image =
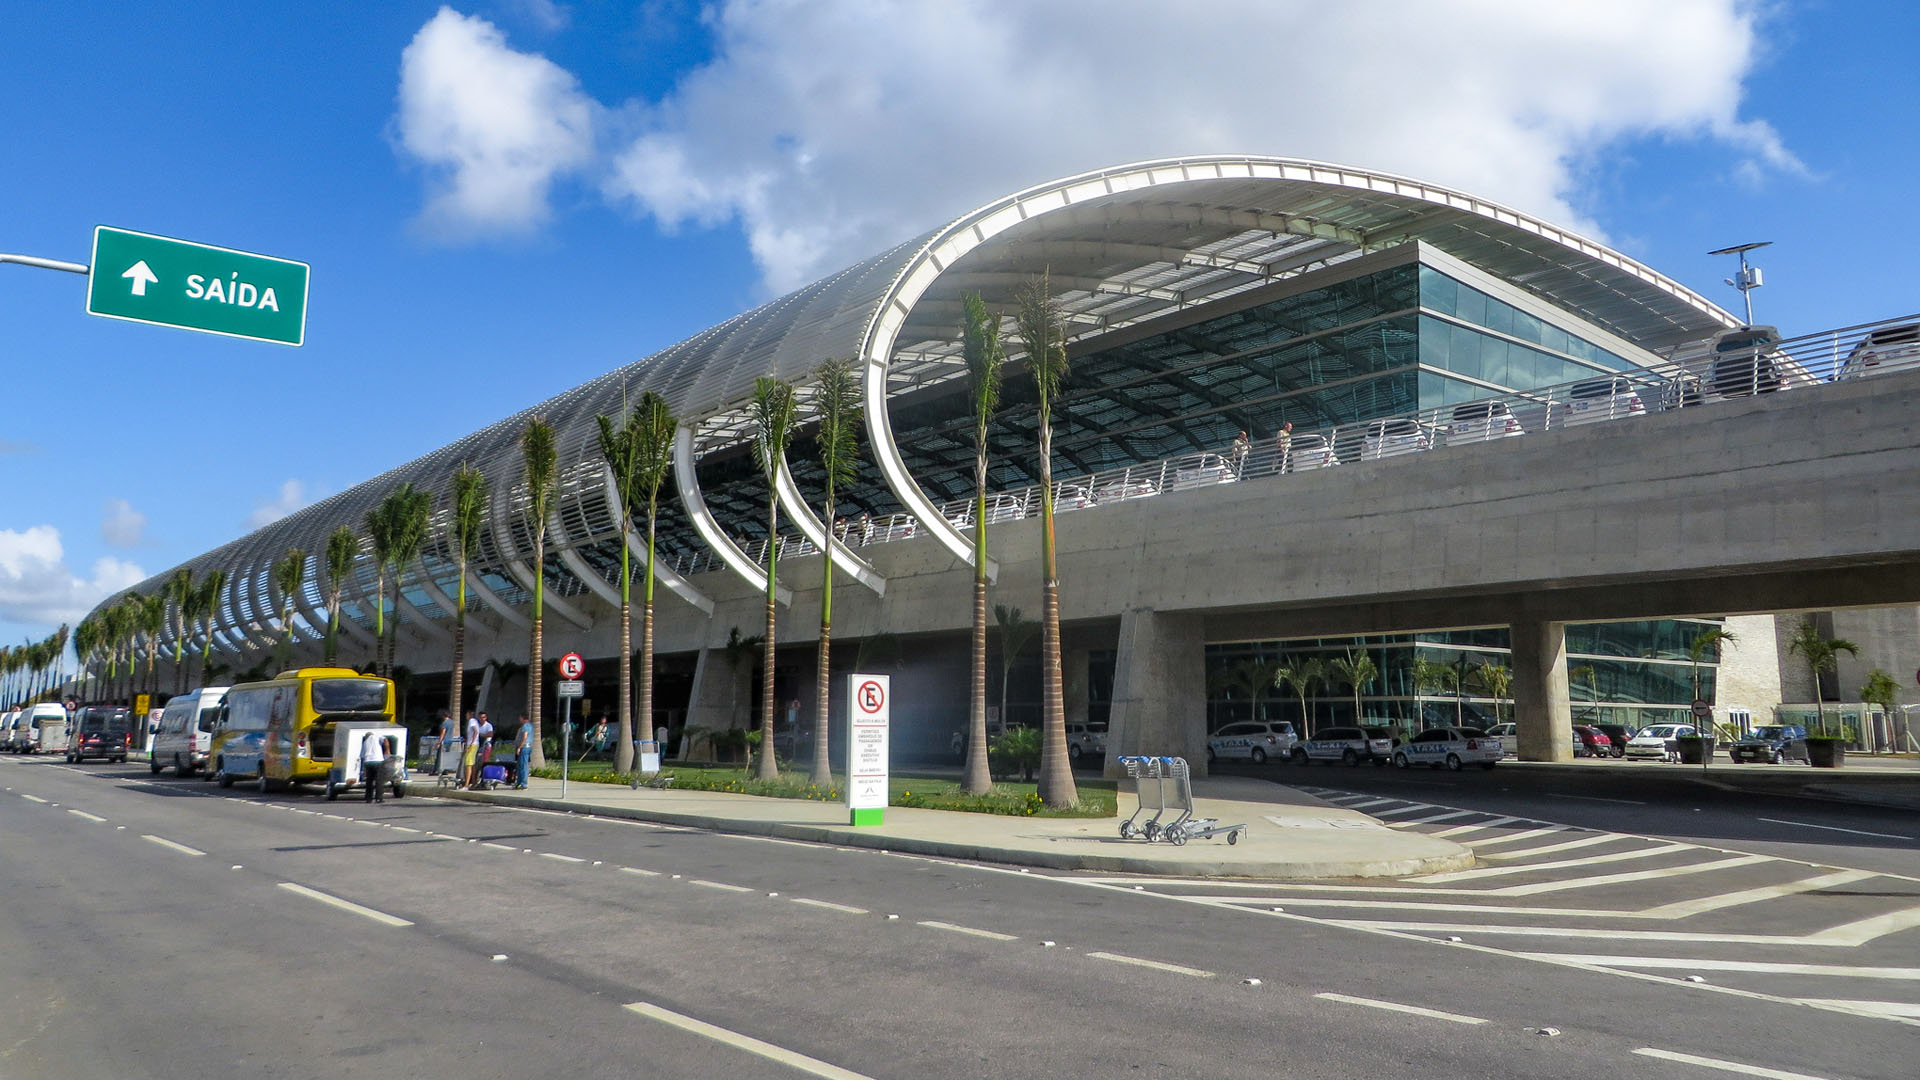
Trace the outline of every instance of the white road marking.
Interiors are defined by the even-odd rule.
[[[160,846],[192,856],[204,856],[205,852],[155,835],[143,834],[143,838]]]
[[[621,872],[643,876],[660,876],[658,872],[637,867],[623,866],[618,868]]]
[[[401,927],[414,925],[410,921],[337,897],[290,882],[280,882],[278,887],[351,913],[357,914],[388,926]]]
[[[1549,958],[1597,967],[1618,967],[1661,970],[1680,969],[1772,974],[1789,974],[1910,981],[1920,981],[1920,968],[1832,965],[1706,959],[1679,957],[1641,957],[1588,954],[1520,953],[1527,958]]]
[[[1711,862],[1633,872],[1621,873],[1513,886],[1485,891],[1484,896],[1510,896],[1533,895],[1630,882],[1691,875],[1773,861],[1769,856],[1745,855]]]
[[[556,853],[544,852],[540,853],[541,857],[564,862],[579,864],[585,862],[585,859]]]
[[[1562,827],[1553,826],[1532,829],[1507,836],[1477,840],[1463,841],[1463,845],[1475,849],[1522,841],[1565,831]]]
[[[1838,872],[1778,885],[1761,887],[1662,905],[1634,913],[1637,918],[1679,919],[1750,903],[1852,883],[1876,876],[1868,871],[1851,871]]]
[[[1329,800],[1347,808],[1354,809],[1369,806],[1380,806],[1399,803],[1404,803],[1404,800],[1390,798],[1362,797],[1340,798]],[[1409,810],[1418,808],[1418,804],[1408,804]]]
[[[1389,810],[1384,810],[1372,813],[1371,816],[1383,818],[1422,813],[1446,809],[1442,807],[1419,803],[1411,803]]]
[[[1480,853],[1476,847],[1476,854],[1484,858],[1498,860],[1520,859],[1572,850],[1627,839],[1639,839],[1621,834],[1600,833],[1598,834],[1554,844],[1496,853]]]
[[[873,1080],[866,1076],[764,1041],[645,1002],[635,1002],[623,1006],[627,1010],[693,1034],[719,1042],[827,1080]]]
[[[418,834],[422,830],[403,826],[394,825],[390,827],[395,831]]]
[[[1119,954],[1104,952],[1089,952],[1085,954],[1089,957],[1195,977],[1206,978],[1214,977],[1215,973],[1210,971]]]
[[[917,925],[925,927],[993,940],[1004,941],[1018,940],[1018,936],[938,921],[919,921]]]
[[[98,823],[104,823],[107,819],[79,810],[68,808],[67,813]]]
[[[1912,1002],[1897,1002],[1842,999],[1806,999],[1808,1004],[1829,1007],[1834,1007],[1889,1016],[1920,1018],[1920,1003]]]
[[[755,891],[750,888],[724,883],[702,879],[690,879],[689,883],[695,885],[726,891],[744,893]]]
[[[1389,827],[1398,828],[1403,828],[1469,816],[1480,812],[1476,811],[1458,810],[1425,817],[1391,822],[1387,823]]]
[[[1500,816],[1488,821],[1476,824],[1457,826],[1432,834],[1438,838],[1446,838],[1486,829],[1496,828],[1512,824],[1518,824],[1528,820],[1507,816]]]
[[[792,902],[813,907],[850,914],[861,915],[870,914],[870,910],[857,907],[808,898],[793,898]]]
[[[1567,869],[1576,867],[1640,859],[1692,850],[1684,845],[1673,844],[1608,854],[1540,863],[1522,864],[1423,875],[1405,879],[1423,884],[1434,884],[1476,880],[1541,871]]]
[[[1486,1024],[1486,1019],[1398,1003],[1343,994],[1322,992],[1314,995],[1318,999],[1340,1002],[1470,1025]]]
[[[37,803],[47,804],[48,800],[31,794],[21,793],[21,797]]]
[[[1779,819],[1760,818],[1756,820],[1772,823],[1789,825],[1826,831],[1881,838],[1912,840],[1917,837],[1905,835],[1876,832]]]
[[[482,842],[480,846],[505,851],[514,852],[519,850],[509,845],[506,845],[493,842]]]
[[[1812,1075],[1669,1051],[1649,1047],[1637,1049],[1632,1052],[1637,1055],[1688,1064],[1716,1070],[1766,1078],[1770,1080],[1824,1080]]]
[[[1810,939],[1818,939],[1816,943],[1851,947],[1865,944],[1885,935],[1920,926],[1920,906],[1905,909],[1847,923],[1810,935]]]
[[[1563,794],[1548,794],[1547,797],[1569,800],[1585,801],[1629,805],[1648,805],[1643,801],[1624,799]]]
[[[1579,928],[1533,925],[1523,926],[1431,923],[1407,921],[1341,920],[1326,920],[1336,925],[1373,929],[1385,929],[1421,933],[1513,935],[1584,939],[1622,940],[1624,932],[1616,928]],[[1827,937],[1824,933],[1801,935],[1759,935],[1695,932],[1631,930],[1624,933],[1632,941],[1653,941],[1784,946],[1854,947],[1855,942]]]

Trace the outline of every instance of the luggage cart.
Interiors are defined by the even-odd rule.
[[[452,788],[463,786],[465,778],[462,774],[463,756],[463,741],[459,738],[438,740],[436,748],[435,774],[437,787]]]
[[[1196,818],[1189,765],[1184,758],[1163,758],[1165,772],[1173,790],[1172,809],[1180,811],[1177,817],[1160,828],[1160,837],[1177,846],[1183,846],[1188,839],[1208,838],[1225,833],[1229,845],[1236,844],[1247,825],[1221,825],[1218,818]]]
[[[1136,781],[1137,807],[1134,813],[1119,825],[1119,834],[1124,840],[1140,835],[1150,842],[1158,837],[1160,830],[1159,819],[1167,810],[1164,763],[1172,759],[1145,756],[1121,755],[1117,759],[1127,771],[1127,776]],[[1155,811],[1153,816],[1144,822],[1138,822],[1141,814],[1149,810]]]

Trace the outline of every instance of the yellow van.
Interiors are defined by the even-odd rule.
[[[350,721],[395,722],[395,696],[392,681],[343,668],[314,667],[284,672],[270,681],[234,685],[227,691],[210,753],[212,775],[222,787],[231,787],[236,779],[252,779],[264,794],[292,783],[325,782],[334,763],[335,723]]]

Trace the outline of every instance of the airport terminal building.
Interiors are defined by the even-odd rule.
[[[1402,484],[1444,492],[1502,473],[1494,442],[1589,420],[1661,411],[1673,384],[1648,378],[1705,354],[1739,319],[1680,284],[1607,247],[1472,195],[1365,170],[1271,157],[1198,157],[1116,166],[1018,192],[195,558],[186,568],[230,574],[210,632],[214,656],[234,674],[267,667],[282,633],[292,634],[296,663],[317,661],[329,613],[317,555],[285,629],[270,567],[292,547],[315,553],[405,481],[435,494],[435,531],[390,598],[417,725],[445,708],[456,570],[444,530],[452,471],[469,462],[488,476],[493,514],[469,576],[468,688],[502,718],[523,710],[533,582],[545,578],[545,655],[585,654],[593,713],[610,713],[617,670],[619,549],[644,553],[644,538],[622,536],[594,420],[651,389],[665,395],[681,425],[661,508],[655,724],[722,728],[746,722],[759,683],[727,639],[760,629],[765,544],[781,544],[780,716],[794,699],[808,728],[824,529],[837,531],[836,664],[895,672],[895,744],[904,755],[943,753],[966,716],[974,439],[959,327],[966,294],[1010,314],[1016,289],[1044,271],[1069,322],[1071,372],[1053,412],[1069,718],[1116,723],[1109,749],[1196,753],[1195,734],[1259,708],[1277,718],[1298,716],[1291,694],[1276,690],[1259,703],[1232,689],[1232,669],[1248,660],[1368,649],[1383,674],[1361,692],[1363,713],[1413,727],[1434,703],[1410,678],[1412,658],[1507,662],[1511,624],[1470,603],[1450,622],[1447,597],[1486,591],[1447,566],[1474,524],[1439,510],[1424,524]],[[1598,669],[1577,691],[1638,724],[1684,711],[1694,692],[1684,641],[1719,612],[1677,609],[1629,619],[1596,607],[1592,622],[1569,617],[1557,663]],[[1012,364],[990,433],[992,602],[1039,611],[1035,407],[1014,336]],[[830,357],[852,359],[862,380],[866,427],[857,482],[839,492],[839,522],[820,521],[821,472],[809,424],[811,373]],[[749,451],[746,406],[760,375],[792,380],[800,389],[801,423],[780,487],[782,536],[766,536],[766,493]],[[534,566],[517,438],[534,415],[556,426],[561,475],[541,566]],[[376,568],[364,555],[341,600],[344,660],[371,658]],[[1037,715],[1037,654],[1010,664],[1009,720]],[[1330,535],[1316,506],[1366,507],[1381,498],[1399,508],[1377,531],[1354,509]],[[1370,623],[1363,615],[1373,581],[1424,606]],[[1319,723],[1353,718],[1350,687],[1322,687],[1308,707]],[[1453,476],[1412,481],[1407,466],[1457,455]],[[1210,556],[1183,558],[1183,532]],[[159,589],[173,567],[134,590]]]

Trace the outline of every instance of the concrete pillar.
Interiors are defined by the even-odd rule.
[[[724,648],[702,649],[698,656],[685,724],[713,731],[725,730],[745,723],[750,719],[747,714],[751,699],[751,679],[759,674],[759,663],[754,660],[743,660],[737,669],[729,669]]]
[[[1205,686],[1203,618],[1199,615],[1162,613],[1149,609],[1129,609],[1121,617],[1105,769],[1109,776],[1124,775],[1113,755],[1165,755],[1187,757],[1194,776],[1206,776]]]
[[[1511,623],[1512,683],[1519,759],[1529,761],[1564,762],[1573,758],[1569,694],[1563,622],[1524,620]]]
[[[1065,721],[1069,724],[1085,724],[1088,718],[1090,650],[1074,649],[1066,652],[1063,658],[1063,676]]]

